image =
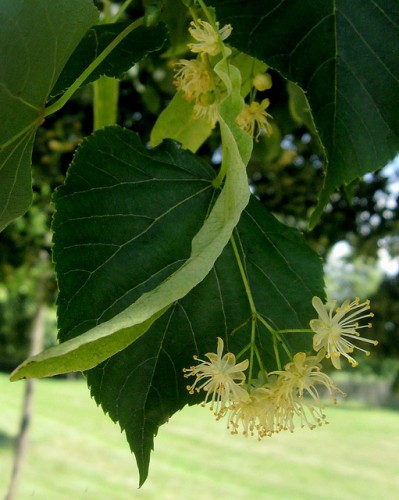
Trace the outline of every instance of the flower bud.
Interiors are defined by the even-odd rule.
[[[260,91],[264,91],[270,89],[272,86],[272,80],[270,74],[266,73],[258,73],[253,79],[253,84],[256,90]]]

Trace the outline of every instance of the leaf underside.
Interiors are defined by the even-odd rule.
[[[36,130],[42,120],[45,104],[50,91],[68,58],[75,48],[86,31],[98,19],[98,13],[91,0],[73,0],[66,2],[59,0],[3,0],[0,4],[0,57],[2,62],[0,66],[0,107],[2,114],[0,125],[0,231],[11,221],[24,213],[30,206],[32,195],[30,170],[32,146]]]
[[[325,183],[312,223],[316,222],[331,193],[343,184],[347,184],[366,173],[384,166],[399,150],[399,66],[396,61],[399,50],[399,9],[396,0],[356,0],[349,2],[345,0],[248,0],[243,10],[241,2],[230,0],[210,0],[206,2],[216,8],[217,17],[221,24],[232,23],[233,31],[227,42],[235,47],[265,62],[305,90],[312,112],[317,131],[324,146],[328,165]]]

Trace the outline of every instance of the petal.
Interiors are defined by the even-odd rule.
[[[340,370],[341,368],[341,357],[339,356],[335,356],[333,352],[330,359],[333,365],[336,369]]]
[[[224,343],[222,339],[223,338],[217,337],[217,355],[220,360],[222,357],[224,347]]]
[[[249,362],[249,360],[247,359],[237,364],[233,367],[228,370],[229,374],[230,373],[237,371],[244,371],[248,368]],[[234,371],[233,369],[234,367]]]
[[[250,398],[248,391],[242,387],[236,384],[235,383],[233,388],[232,386],[232,392],[236,401],[249,402]]]
[[[323,333],[316,333],[313,337],[313,348],[317,351],[328,343],[328,337]]]
[[[218,355],[214,353],[206,353],[205,355],[209,360],[212,363],[216,363],[218,359]]]
[[[319,317],[324,323],[329,324],[330,320],[327,310],[325,306],[319,297],[315,296],[312,299],[312,305],[319,315]]]
[[[327,325],[325,321],[321,319],[312,319],[309,324],[311,329],[316,333],[325,335],[328,334],[329,328],[328,330]]]

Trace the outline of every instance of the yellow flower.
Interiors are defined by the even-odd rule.
[[[344,395],[328,375],[322,372],[320,362],[323,354],[316,356],[307,356],[304,352],[300,352],[294,355],[293,361],[286,364],[283,370],[271,372],[271,375],[278,375],[274,391],[276,410],[275,421],[276,431],[287,430],[293,432],[295,427],[294,420],[295,416],[299,417],[302,427],[306,426],[311,429],[322,424],[325,419],[320,399],[319,388],[325,388],[329,393],[335,405],[336,402],[334,391]],[[312,399],[305,399],[309,395]]]
[[[191,21],[189,31],[192,37],[200,43],[193,43],[187,44],[190,50],[195,53],[206,53],[212,56],[214,56],[220,53],[220,40],[225,40],[231,33],[232,29],[231,25],[226,25],[221,29],[219,31],[219,24],[217,21],[216,24],[217,32],[208,22],[206,22],[199,19],[195,22]]]
[[[241,424],[243,428],[243,433],[245,436],[254,435],[257,425],[258,409],[252,395],[247,400],[237,401],[234,402],[229,409],[228,423],[227,426],[231,431],[232,434],[237,434]]]
[[[178,90],[182,91],[186,100],[191,101],[198,99],[200,95],[213,90],[214,86],[207,64],[201,61],[195,60],[184,60],[184,59],[177,62],[174,66],[176,72],[174,82]]]
[[[252,388],[248,394],[249,398],[233,400],[230,405],[218,418],[228,413],[228,421],[227,426],[233,434],[238,434],[240,427],[245,436],[257,434],[258,440],[285,430],[294,431],[297,419],[301,426],[312,429],[323,424],[326,418],[323,412],[323,406],[320,400],[320,388],[326,389],[336,403],[335,392],[342,393],[328,375],[322,372],[319,362],[323,355],[313,356],[308,356],[302,351],[294,355],[293,360],[285,365],[284,369],[268,373],[269,382],[257,387]]]
[[[186,378],[194,375],[196,379],[192,385],[186,386],[190,393],[198,392],[202,389],[207,392],[203,405],[205,405],[210,399],[211,403],[210,409],[214,411],[215,415],[222,416],[229,401],[249,400],[248,392],[242,386],[245,381],[245,374],[243,373],[248,367],[248,360],[236,364],[236,359],[234,354],[229,352],[223,355],[224,344],[222,339],[218,337],[217,348],[217,353],[208,353],[205,355],[210,361],[204,361],[195,356],[194,359],[200,363],[196,366],[192,366],[188,369],[183,369]]]
[[[273,392],[267,385],[253,389],[249,394],[249,398],[233,402],[229,409],[228,422],[227,426],[231,431],[232,434],[237,434],[241,426],[244,436],[254,435],[257,432],[259,440],[266,436],[270,436],[275,432],[274,425],[275,409]]]
[[[292,400],[293,407],[296,396],[302,398],[307,395],[311,396],[314,400],[319,401],[320,397],[317,386],[324,387],[329,393],[335,404],[336,400],[333,391],[342,393],[329,376],[321,371],[320,361],[323,357],[323,353],[317,356],[308,356],[303,352],[299,352],[294,355],[293,361],[286,364],[283,370],[271,372],[272,375],[277,375],[276,391],[287,400]]]
[[[212,127],[214,127],[219,117],[218,111],[219,107],[219,104],[213,92],[209,92],[205,94],[202,94],[197,100],[194,106],[193,110],[193,114],[194,118],[203,118],[207,120]]]
[[[268,382],[259,386],[255,383],[244,398],[239,397],[235,400],[231,398],[229,406],[224,408],[218,415],[218,419],[227,414],[227,426],[233,434],[237,434],[240,428],[245,436],[257,434],[259,440],[263,438],[285,430],[293,432],[298,421],[301,426],[311,429],[326,423],[326,418],[320,398],[319,388],[326,389],[336,404],[335,392],[342,393],[328,375],[321,371],[320,359],[323,357],[323,353],[316,356],[307,356],[303,351],[294,355],[293,360],[285,365],[284,369],[268,373]]]
[[[279,423],[282,427],[282,430],[288,430],[293,433],[295,427],[294,422],[294,418],[299,419],[301,428],[306,427],[312,430],[318,426],[324,425],[322,423],[327,423],[326,416],[323,412],[323,407],[321,402],[317,400],[310,400],[296,396],[291,400],[290,404],[283,404],[283,401],[280,401],[279,411],[278,415],[279,419]]]
[[[272,132],[272,128],[266,118],[271,118],[271,115],[266,112],[266,110],[270,104],[269,99],[264,99],[261,103],[254,101],[250,104],[245,104],[241,112],[236,119],[237,125],[253,137],[257,128],[257,133],[254,140],[258,140],[258,139],[263,130],[269,137]]]
[[[316,351],[325,350],[327,358],[331,358],[332,363],[336,369],[341,369],[341,363],[340,356],[343,355],[354,368],[359,364],[351,355],[355,349],[362,351],[369,355],[370,352],[357,346],[350,341],[357,340],[377,345],[377,341],[368,339],[360,336],[358,330],[362,328],[371,328],[371,323],[360,325],[358,321],[374,317],[373,313],[369,312],[370,308],[370,301],[368,300],[362,303],[357,299],[353,301],[345,300],[341,306],[335,309],[337,301],[333,301],[329,313],[319,297],[313,297],[312,302],[313,306],[319,315],[319,319],[314,319],[310,321],[310,327],[315,333],[313,340],[313,346]]]
[[[293,361],[286,364],[283,370],[271,372],[278,376],[275,390],[276,402],[278,409],[276,416],[276,428],[280,430],[290,430],[292,433],[295,427],[294,422],[295,416],[299,418],[302,427],[306,426],[310,429],[322,425],[326,418],[323,412],[323,406],[320,400],[319,388],[323,388],[327,390],[335,405],[336,401],[335,392],[345,395],[336,385],[329,376],[321,371],[320,361],[325,354],[321,353],[317,356],[307,356],[304,352],[300,352],[294,355]],[[311,399],[305,397],[310,395]]]

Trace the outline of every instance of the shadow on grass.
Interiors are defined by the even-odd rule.
[[[15,437],[8,434],[0,430],[0,448],[12,447],[15,443]]]

